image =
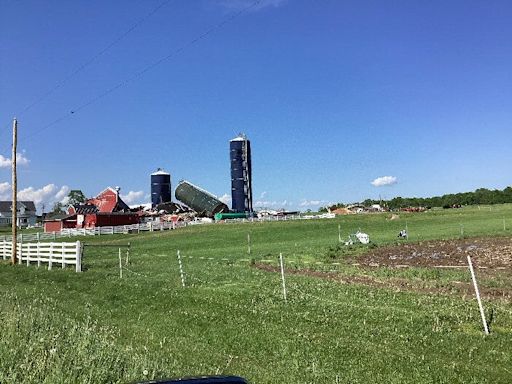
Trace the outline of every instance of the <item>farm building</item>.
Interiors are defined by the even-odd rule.
[[[37,217],[36,214],[36,209],[35,205],[33,201],[17,201],[17,226],[21,228],[35,225]],[[0,226],[6,226],[11,225],[12,221],[12,201],[0,201]]]
[[[69,206],[67,212],[60,215],[49,218],[44,222],[44,228],[45,232],[58,232],[65,228],[91,228],[103,226],[114,226],[135,224],[139,223],[139,215],[130,211],[128,205],[123,201],[119,195],[119,189],[110,188],[107,188],[94,198],[88,200],[83,204]]]

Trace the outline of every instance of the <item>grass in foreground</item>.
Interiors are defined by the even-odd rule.
[[[440,382],[507,383],[512,375],[512,305],[506,301],[485,302],[495,310],[491,336],[483,337],[478,310],[474,301],[456,296],[429,295],[350,285],[304,276],[288,276],[288,303],[283,303],[279,274],[260,271],[241,259],[276,260],[280,251],[296,261],[324,261],[326,250],[337,242],[337,224],[347,231],[366,230],[378,244],[391,244],[403,223],[388,222],[385,215],[349,217],[334,221],[322,221],[193,227],[178,231],[131,236],[87,237],[86,242],[132,242],[131,262],[121,280],[118,275],[117,249],[87,248],[84,262],[87,270],[82,274],[56,269],[48,271],[34,267],[0,265],[0,323],[2,327],[0,342],[0,383],[74,383],[127,382],[139,379],[201,374],[239,374],[256,383],[287,383]],[[498,235],[504,232],[497,225],[501,215],[511,215],[510,207],[504,206],[501,211],[456,211],[407,216],[411,236],[414,228],[422,239],[443,237],[447,228],[455,227],[451,237],[457,237],[457,223],[463,217],[467,235]],[[181,287],[176,258],[177,248],[183,254],[187,288]],[[454,272],[439,271],[434,274],[425,272],[424,280],[451,279]],[[368,273],[340,264],[336,273]],[[253,241],[252,255],[247,255],[246,237],[249,230]]]

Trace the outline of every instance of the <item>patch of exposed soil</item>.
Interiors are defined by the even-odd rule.
[[[457,295],[465,297],[474,295],[473,286],[469,283],[456,281],[452,282],[448,285],[440,287],[426,287],[418,284],[419,282],[403,278],[391,278],[381,279],[373,276],[365,275],[345,276],[335,272],[331,272],[317,271],[309,269],[287,269],[285,274],[306,276],[331,280],[344,284],[353,284],[379,288],[391,289],[395,291],[412,291],[430,294],[444,294]],[[512,293],[509,289],[501,288],[488,288],[480,287],[480,292],[483,297],[491,297],[504,299],[508,300],[512,300]],[[280,270],[278,266],[259,263],[254,265],[254,267],[265,271],[278,273]]]
[[[456,266],[467,267],[467,255],[471,256],[474,266],[487,269],[508,270],[512,269],[512,237],[499,237],[493,238],[487,237],[438,241],[428,241],[416,243],[409,243],[405,242],[400,245],[376,248],[365,254],[356,258],[352,259],[353,263],[359,264],[363,266],[383,266],[400,267],[404,266],[425,267],[452,267]]]

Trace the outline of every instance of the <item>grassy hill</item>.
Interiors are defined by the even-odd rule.
[[[204,374],[238,374],[256,383],[319,383],[418,382],[508,383],[512,374],[512,307],[509,294],[512,289],[510,269],[477,269],[492,330],[491,336],[484,337],[476,300],[465,288],[471,281],[466,268],[434,268],[430,266],[393,267],[388,265],[370,266],[362,262],[367,253],[406,243],[395,236],[407,225],[410,234],[408,243],[437,248],[433,240],[484,237],[499,239],[505,245],[512,242],[512,205],[432,211],[418,214],[400,214],[400,219],[390,220],[390,214],[348,216],[335,219],[269,223],[223,224],[190,227],[170,232],[79,238],[89,244],[131,244],[130,262],[119,279],[117,248],[85,247],[84,273],[77,274],[70,269],[62,270],[0,264],[0,383],[71,383],[130,382],[134,380]],[[370,234],[372,245],[345,247],[338,244],[338,224],[344,239],[359,229]],[[286,263],[288,301],[283,300],[280,276],[277,270],[279,253],[283,253]],[[179,249],[182,256],[186,287],[182,288],[176,253]],[[247,246],[247,234],[251,237],[251,255]]]

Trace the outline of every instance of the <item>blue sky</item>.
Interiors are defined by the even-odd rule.
[[[511,184],[512,143],[512,1],[338,1],[264,0],[234,18],[237,13],[254,2],[247,0],[30,1],[0,0],[0,199],[8,198],[11,118],[18,116],[20,164],[19,183],[21,197],[51,204],[72,189],[81,189],[90,197],[108,186],[120,186],[130,202],[144,202],[149,192],[149,174],[160,166],[171,172],[174,187],[181,178],[189,180],[219,196],[230,195],[228,140],[244,131],[252,141],[254,199],[260,206],[307,209],[331,202],[398,196],[425,196],[487,188],[503,188]],[[371,181],[384,176],[395,183],[375,187]],[[174,52],[173,56],[133,79],[136,74]],[[222,25],[195,43],[190,43],[213,27]],[[104,93],[119,84],[123,85],[102,97]]]

